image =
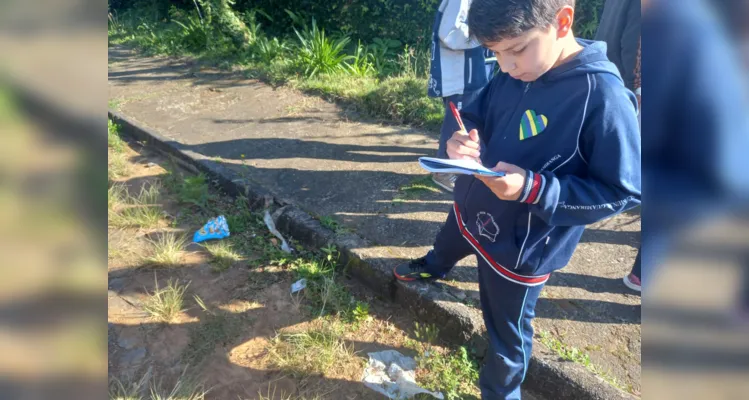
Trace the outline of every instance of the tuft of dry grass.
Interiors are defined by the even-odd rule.
[[[189,284],[181,285],[177,282],[169,280],[166,287],[160,288],[156,280],[155,289],[144,305],[144,310],[155,319],[167,323],[173,321],[183,310],[183,302],[185,293]]]
[[[186,244],[186,240],[183,236],[170,232],[162,234],[155,240],[151,240],[149,241],[152,247],[152,254],[146,258],[147,262],[154,265],[169,267],[179,265],[182,259],[183,254],[183,250]]]
[[[342,337],[344,328],[340,323],[327,323],[320,328],[316,328],[300,332],[278,334],[272,339],[269,351],[271,362],[277,367],[299,376],[305,376],[317,374],[325,374],[351,364],[356,357],[353,346],[346,344]]]
[[[109,400],[204,400],[208,391],[204,389],[204,386],[193,379],[187,376],[185,371],[171,388],[164,388],[160,385],[153,382],[152,370],[150,367],[140,380],[127,383],[117,378],[110,379],[108,395]]]
[[[224,271],[231,267],[235,263],[244,259],[241,254],[234,250],[231,242],[225,241],[219,241],[217,242],[210,242],[205,244],[204,248],[211,254],[212,258],[211,262],[215,271],[218,272]]]
[[[151,228],[158,227],[163,216],[163,212],[161,208],[157,203],[160,197],[160,187],[157,185],[144,185],[137,196],[128,196],[126,192],[121,184],[115,184],[110,189],[109,204],[110,208],[109,219],[110,226],[121,227],[128,227]]]

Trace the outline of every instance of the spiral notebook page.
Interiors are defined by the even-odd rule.
[[[453,160],[425,157],[420,157],[419,162],[421,167],[430,172],[439,173],[452,173],[472,175],[500,176],[504,176],[505,172],[496,172],[491,170],[472,160]]]

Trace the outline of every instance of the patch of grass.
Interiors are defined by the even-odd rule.
[[[479,391],[476,385],[479,377],[479,369],[478,362],[469,355],[466,347],[461,347],[457,350],[443,353],[436,351],[420,355],[417,361],[421,372],[419,381],[428,389],[442,391],[448,400],[455,400],[478,395]]]
[[[418,366],[417,375],[418,382],[426,388],[432,390],[442,391],[448,400],[452,400],[479,397],[480,393],[478,388],[479,364],[469,353],[465,347],[461,347],[455,350],[441,349],[435,346],[439,332],[438,328],[434,325],[421,325],[415,322],[415,329],[414,333],[418,341],[408,341],[407,346],[412,348],[420,354],[416,358]]]
[[[216,313],[209,312],[200,324],[192,328],[189,333],[190,341],[182,356],[182,360],[190,365],[195,365],[200,362],[213,352],[216,346],[222,346],[227,345],[241,334],[243,326],[243,322],[239,316],[228,315],[220,312]]]
[[[541,343],[556,353],[561,359],[579,363],[587,367],[590,365],[590,358],[587,353],[575,347],[566,345],[547,331],[540,331],[539,336]]]
[[[442,122],[444,115],[444,107],[439,99],[430,98],[426,95],[427,79],[413,76],[398,76],[384,79],[375,89],[362,97],[363,106],[374,116],[383,117],[398,123],[409,124],[437,129]]]
[[[122,205],[125,201],[127,196],[125,188],[122,184],[114,184],[109,187],[107,192],[108,196],[108,211],[113,212],[117,206]]]
[[[344,327],[335,323],[325,323],[322,327],[298,333],[281,333],[272,340],[269,352],[269,356],[276,367],[289,372],[297,376],[305,376],[315,374],[325,374],[335,369],[339,369],[353,361],[356,356],[352,345],[347,345],[342,338]]]
[[[108,121],[108,148],[112,150],[116,153],[121,153],[125,150],[126,146],[125,142],[122,139],[119,134],[120,127],[110,119]]]
[[[144,310],[153,318],[159,321],[168,323],[174,320],[183,310],[183,298],[189,284],[185,285],[181,285],[177,282],[173,282],[170,278],[165,288],[160,288],[157,280],[155,283],[155,289],[144,305]]]
[[[336,272],[338,264],[339,254],[334,245],[321,249],[323,255],[310,254],[290,260],[281,258],[284,264],[289,266],[296,279],[307,279],[307,285],[305,295],[309,301],[312,313],[320,316],[329,315],[334,315],[350,323],[358,323],[369,319],[369,305],[356,299],[343,284],[336,279]],[[287,258],[289,254],[283,253]]]
[[[598,376],[605,381],[615,387],[627,392],[633,392],[632,386],[628,387],[623,385],[607,371],[605,371],[600,367],[592,363],[588,354],[584,351],[568,345],[562,342],[547,331],[539,331],[538,335],[541,343],[554,352],[563,360],[579,363],[591,372]]]
[[[617,379],[608,371],[603,370],[601,367],[594,364],[591,364],[585,367],[593,373],[609,384],[623,391],[635,394],[634,388],[630,385],[624,385]]]
[[[122,195],[125,190],[114,189],[112,201],[119,200],[120,204],[124,203],[124,208],[118,211],[113,211],[110,215],[109,221],[112,226],[123,227],[131,227],[150,228],[157,227],[160,223],[163,213],[160,206],[157,203],[160,197],[160,187],[157,185],[151,185],[147,187],[144,185],[137,196],[128,196],[123,200],[115,196]],[[117,205],[110,202],[113,207]]]
[[[436,344],[439,333],[439,329],[434,324],[424,325],[414,322],[414,334],[417,339],[426,344],[428,351],[430,347]]]
[[[109,385],[108,398],[111,400],[145,400],[152,372],[150,368],[138,381],[124,382],[117,378],[110,379]]]
[[[189,176],[182,179],[177,188],[177,194],[181,203],[193,204],[202,208],[206,207],[208,202],[212,197],[209,191],[209,187],[206,176],[202,174],[195,176]]]
[[[228,215],[226,218],[229,229],[232,235],[239,234],[248,231],[252,227],[253,227],[256,221],[252,214],[246,213],[241,213],[233,215]]]
[[[131,173],[131,168],[129,160],[127,154],[110,151],[108,155],[108,178],[110,181],[122,178],[127,176]]]
[[[179,264],[182,258],[184,247],[186,243],[186,239],[182,236],[172,232],[168,232],[161,235],[155,240],[150,240],[152,247],[152,254],[145,260],[152,264],[162,266],[175,266]]]
[[[367,77],[355,76],[342,73],[332,74],[322,75],[307,79],[295,82],[294,86],[307,93],[319,95],[329,100],[337,100],[349,103],[355,105],[358,110],[367,113],[364,102],[364,96],[377,89],[378,81],[376,77]]]
[[[118,111],[120,109],[121,103],[122,103],[120,99],[109,99],[108,102],[108,108],[112,110]]]
[[[210,242],[205,244],[204,247],[211,255],[213,257],[211,261],[213,268],[216,272],[224,271],[232,266],[236,262],[240,261],[243,259],[242,255],[235,251],[230,241],[218,241],[216,242]]]
[[[321,218],[320,216],[320,221],[323,226],[333,231],[338,231],[341,227],[338,221],[336,221],[333,217],[327,216],[322,216]]]
[[[160,176],[160,182],[162,186],[170,192],[176,193],[179,190],[182,179],[181,175],[177,171],[176,173],[177,169],[173,163],[168,167],[164,167],[166,173]]]
[[[140,380],[134,382],[126,383],[117,378],[110,379],[108,395],[109,400],[204,400],[208,391],[204,389],[203,385],[199,383],[194,379],[187,376],[185,371],[171,388],[165,388],[160,384],[153,382],[152,371],[150,367]]]
[[[398,201],[415,199],[425,194],[430,193],[440,193],[440,189],[432,180],[430,175],[426,175],[415,178],[406,185],[399,188],[399,193],[394,200]]]
[[[369,313],[369,304],[360,301],[356,301],[354,306],[350,308],[344,313],[343,317],[346,322],[352,323],[356,324],[370,319],[371,317]]]
[[[321,400],[324,398],[316,396],[312,397],[289,395],[282,391],[281,393],[277,394],[277,387],[274,385],[271,392],[270,384],[265,395],[260,390],[258,393],[258,400],[274,400],[278,399],[283,400]]]

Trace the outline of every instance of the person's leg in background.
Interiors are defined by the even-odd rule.
[[[445,223],[437,234],[433,247],[426,256],[409,262],[398,265],[394,270],[394,274],[397,279],[405,281],[410,281],[426,279],[430,280],[443,278],[455,265],[459,261],[472,253],[473,249],[463,237],[459,229],[455,215],[452,208]]]
[[[641,248],[638,248],[638,252],[630,274],[624,277],[624,284],[629,288],[636,291],[641,292]]]
[[[481,307],[489,339],[489,348],[485,357],[485,363],[480,372],[479,386],[483,400],[509,400],[521,398],[521,384],[525,377],[532,351],[533,331],[531,322],[535,315],[535,305],[544,285],[532,286],[524,286],[508,280],[500,275],[484,260],[479,255],[479,284]]]
[[[749,259],[745,259],[740,267],[742,276],[741,284],[737,306],[738,316],[741,323],[746,326],[749,326]]]

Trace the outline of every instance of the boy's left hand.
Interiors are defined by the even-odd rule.
[[[507,174],[502,177],[494,177],[477,175],[473,175],[481,181],[500,199],[514,201],[520,197],[525,183],[526,175],[526,170],[515,165],[503,162],[499,162],[492,170],[505,172]]]

